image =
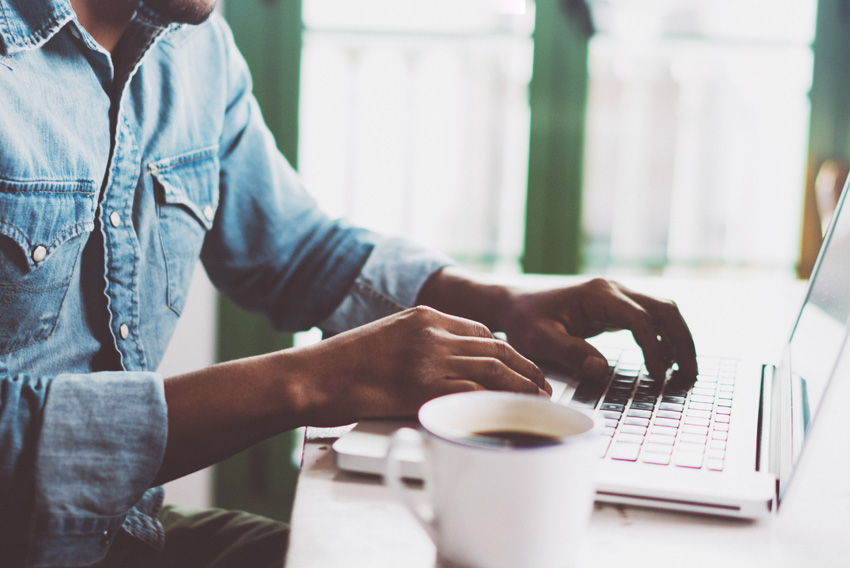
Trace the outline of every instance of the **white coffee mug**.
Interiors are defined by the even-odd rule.
[[[449,395],[429,401],[419,411],[420,432],[406,427],[393,434],[388,452],[386,480],[397,491],[436,545],[440,565],[470,568],[564,568],[573,566],[592,507],[595,490],[594,478],[599,458],[599,428],[591,417],[578,410],[556,404],[544,398],[503,392],[478,391]],[[399,454],[424,451],[425,489],[423,503],[413,503],[413,494],[401,482]]]

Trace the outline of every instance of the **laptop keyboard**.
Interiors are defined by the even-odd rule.
[[[683,378],[674,371],[659,379],[649,377],[640,352],[624,352],[620,354],[609,354],[610,373],[607,380],[583,380],[578,386],[569,405],[591,411],[604,421],[603,457],[607,459],[717,471],[723,471],[738,362],[733,360],[698,358],[700,372],[696,380]]]

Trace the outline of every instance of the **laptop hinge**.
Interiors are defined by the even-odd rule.
[[[776,442],[771,434],[771,425],[773,417],[774,387],[776,368],[772,365],[763,365],[761,376],[761,392],[759,408],[756,459],[756,470],[769,472],[774,474],[778,473],[778,464],[771,461],[776,458],[779,448],[774,448]]]

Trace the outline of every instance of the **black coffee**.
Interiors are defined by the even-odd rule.
[[[515,448],[530,448],[550,446],[560,443],[560,439],[556,437],[544,434],[515,430],[494,430],[490,431],[482,431],[474,432],[472,436],[468,437],[464,441],[471,444],[492,447]]]

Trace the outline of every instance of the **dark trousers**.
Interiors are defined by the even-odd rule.
[[[238,511],[212,509],[197,511],[187,511],[171,506],[165,506],[160,514],[160,519],[165,529],[165,548],[160,551],[154,550],[123,532],[117,536],[105,559],[93,566],[97,568],[282,568],[288,540],[289,528],[285,524],[263,517]]]

